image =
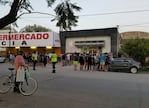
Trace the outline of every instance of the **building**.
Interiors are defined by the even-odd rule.
[[[118,29],[116,28],[106,28],[102,29],[94,29],[86,30],[70,31],[66,31],[60,32],[61,47],[62,53],[66,53],[83,52],[88,52],[92,51],[99,52],[97,51],[102,50],[102,52],[112,52],[114,57],[116,57],[118,49],[117,50],[118,42],[118,35],[119,37]]]
[[[37,51],[39,53],[49,53],[53,51],[55,51],[58,55],[61,54],[60,45],[60,43],[59,34],[54,32],[41,32],[25,33],[15,33],[1,32],[0,35],[0,47],[6,50],[2,50],[4,54],[5,51],[5,54],[12,53],[16,54],[15,53],[19,50],[21,50],[25,53],[32,53],[33,51]]]
[[[130,32],[126,32],[120,33],[120,46],[126,42],[128,41],[126,40],[135,39],[144,39],[149,40],[149,33],[148,32],[134,31],[128,31]]]
[[[134,31],[128,31],[130,32],[126,32],[120,33],[120,35],[121,39],[125,40],[134,39],[149,39],[149,33],[148,32]]]

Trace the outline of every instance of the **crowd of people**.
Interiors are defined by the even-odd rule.
[[[30,53],[26,54],[28,53],[23,53],[23,55],[22,55],[25,61],[25,64],[32,65],[33,65],[33,69],[34,71],[37,63],[42,63],[45,68],[49,60],[49,55],[46,53],[38,53],[34,51],[35,52]],[[9,55],[9,60],[12,65],[14,64],[14,60],[16,56],[17,55],[12,53],[10,54]]]
[[[82,71],[85,70],[89,70],[93,71],[95,70],[104,71],[108,71],[109,69],[109,65],[112,58],[112,53],[106,53],[108,52],[102,53],[100,50],[100,53],[71,53],[63,54],[61,58],[62,58],[62,66],[74,65],[74,70],[78,70]]]
[[[67,66],[74,65],[74,70],[79,70],[81,71],[86,70],[90,70],[94,71],[95,70],[104,71],[108,71],[109,67],[109,63],[110,63],[112,57],[112,53],[106,53],[108,52],[103,53],[101,50],[99,53],[66,53],[61,55],[60,59],[58,58],[57,57],[57,62],[61,60],[62,66]],[[25,61],[25,64],[31,65],[33,66],[33,70],[36,70],[36,65],[40,63],[44,67],[46,67],[47,63],[51,63],[51,59],[52,53],[38,53],[34,51],[35,52],[29,53],[27,54],[23,53],[23,57]],[[16,55],[12,54],[9,55],[9,60],[12,65],[14,64],[14,60]]]
[[[62,66],[69,66],[73,65],[74,67],[74,71],[80,70],[81,71],[87,70],[90,71],[98,70],[101,71],[108,71],[108,69],[112,56],[112,54],[110,53],[102,53],[100,50],[100,53],[70,53],[62,54],[61,59]],[[23,66],[32,64],[33,70],[36,70],[36,64],[38,63],[42,63],[45,68],[48,62],[52,63],[52,73],[55,73],[56,71],[55,66],[58,61],[58,57],[56,53],[54,52],[51,53],[53,54],[48,54],[46,53],[42,54],[42,53],[40,54],[34,51],[33,53],[26,54],[22,52],[17,54],[18,55],[10,54],[9,56],[9,60],[12,65],[15,65],[16,73],[18,69],[18,68],[23,65]],[[17,82],[16,85],[17,87]]]
[[[96,70],[103,71],[108,71],[109,69],[109,64],[111,60],[112,56],[112,53],[105,53],[107,52],[103,53],[101,50],[99,53],[66,53],[61,55],[60,60],[59,59],[57,55],[57,61],[55,62],[61,61],[62,65],[63,66],[67,66],[74,65],[74,70],[81,70],[79,71],[88,70],[92,71]],[[46,67],[47,63],[51,63],[51,59],[52,53],[48,54],[49,53],[38,53],[34,51],[34,52],[27,54],[23,53],[23,57],[25,61],[25,64],[31,65],[33,66],[33,70],[36,70],[36,65],[40,63],[44,67]],[[9,57],[10,62],[13,66],[14,63],[14,60],[16,55],[12,54],[10,54]]]

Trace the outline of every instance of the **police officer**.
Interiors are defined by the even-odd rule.
[[[52,73],[56,73],[55,66],[57,62],[57,54],[53,51],[51,58],[52,66],[53,68]]]

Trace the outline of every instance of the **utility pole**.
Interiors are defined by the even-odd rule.
[[[11,25],[10,23],[10,27],[9,36],[9,55],[11,52],[11,35],[10,37],[11,33]]]
[[[120,39],[119,41],[120,37],[119,30],[119,25],[117,25],[117,32],[118,30],[117,39],[117,55],[115,56],[118,56],[119,47],[120,43]]]

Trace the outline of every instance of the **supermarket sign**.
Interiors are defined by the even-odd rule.
[[[54,38],[53,34],[55,33],[51,32],[35,32],[33,33],[18,33],[4,34],[0,34],[0,47],[14,47],[18,46],[23,47],[28,47],[33,46],[40,47],[49,46],[53,46],[54,41],[53,37]]]

